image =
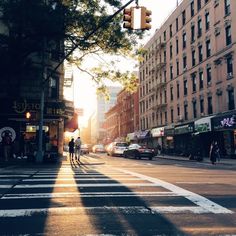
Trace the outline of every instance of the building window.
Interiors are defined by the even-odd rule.
[[[197,0],[197,6],[198,12],[201,8],[201,0]]]
[[[182,37],[183,43],[183,49],[187,48],[186,47],[186,42],[187,38],[186,37],[186,33],[183,33]]]
[[[180,53],[179,52],[179,42],[177,38],[176,40],[176,54]]]
[[[198,25],[197,23],[198,27],[198,37],[201,37],[202,35],[202,20],[200,19],[198,19]]]
[[[185,54],[183,57],[183,70],[185,71],[187,68],[187,56]]]
[[[176,71],[178,77],[179,74],[179,61],[177,61],[176,64]]]
[[[206,56],[209,57],[211,56],[211,46],[210,39],[206,41]]]
[[[199,45],[198,48],[199,59],[199,63],[201,63],[203,60],[203,50],[202,45]]]
[[[227,46],[231,44],[232,42],[231,29],[231,25],[230,25],[225,28],[226,40],[226,44]]]
[[[172,48],[173,50],[173,46],[171,45],[170,45],[170,59],[172,59],[173,55]]]
[[[164,82],[166,82],[167,74],[166,69],[164,72]]]
[[[210,85],[211,83],[212,78],[211,71],[211,67],[207,68],[207,84]]]
[[[190,6],[191,10],[191,17],[195,16],[194,15],[194,1],[192,1]]]
[[[177,98],[179,98],[180,94],[180,87],[178,82],[177,84]]]
[[[196,64],[196,54],[195,50],[192,50],[192,66],[195,66]]]
[[[166,32],[165,30],[163,34],[164,34],[163,38],[164,36],[164,41],[166,41]]]
[[[172,102],[173,100],[173,87],[170,87],[170,96]]]
[[[188,91],[187,80],[184,80],[184,95],[186,96]]]
[[[209,115],[213,113],[212,101],[212,97],[208,97],[207,102],[208,100],[208,113]]]
[[[173,77],[173,66],[171,64],[170,69],[170,78],[172,81]]]
[[[195,25],[192,25],[191,28],[191,42],[193,43],[195,40]]]
[[[59,79],[58,77],[54,77],[55,78],[51,78],[49,81],[49,97],[53,99],[58,99],[59,95],[59,85],[58,81]]]
[[[227,57],[227,73],[228,77],[232,77],[233,73],[233,65],[232,56],[228,56],[230,57]]]
[[[208,31],[210,27],[210,21],[209,12],[206,12],[205,17],[205,27],[206,31]]]
[[[202,116],[204,113],[204,100],[202,97],[200,100],[200,112]]]
[[[193,74],[191,75],[192,83],[192,91],[193,93],[196,92],[196,78],[195,74]]]
[[[179,29],[178,22],[178,18],[176,18],[176,31],[177,33]]]
[[[172,25],[170,25],[169,27],[170,35],[170,39],[172,36]]]
[[[188,106],[186,103],[184,106],[184,119],[187,120],[188,120]]]
[[[229,15],[231,13],[230,8],[230,0],[226,0],[224,1],[225,3],[225,15]]]
[[[180,114],[180,107],[178,105],[177,110],[177,115],[179,118]]]
[[[193,101],[192,104],[193,114],[193,118],[196,118],[197,116],[197,108],[196,104],[197,106],[196,101]]]
[[[174,121],[174,112],[172,108],[171,110],[171,123],[175,122]]]
[[[166,63],[166,51],[164,51],[164,63]]]
[[[186,22],[186,14],[185,9],[182,13],[182,25],[184,26]]]
[[[228,93],[228,109],[231,110],[235,109],[234,94],[234,90],[232,89],[233,90],[229,90]]]
[[[200,71],[199,74],[199,89],[203,89],[204,83],[203,71]]]

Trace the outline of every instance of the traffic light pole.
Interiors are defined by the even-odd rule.
[[[53,75],[57,70],[63,63],[65,59],[66,59],[79,47],[78,43],[74,45],[70,51],[66,54],[52,71],[47,75],[46,74],[45,56],[46,46],[46,38],[44,38],[43,47],[42,63],[43,73],[43,78],[41,91],[40,106],[40,117],[39,124],[38,145],[38,150],[36,158],[36,162],[38,163],[42,163],[43,161],[43,131],[44,111],[44,89],[46,84]],[[91,36],[108,23],[116,16],[122,11],[130,4],[135,1],[137,4],[138,0],[130,0],[117,11],[112,15],[108,17],[105,21],[101,23],[92,31],[86,35],[85,36],[83,40],[85,41],[89,39]]]

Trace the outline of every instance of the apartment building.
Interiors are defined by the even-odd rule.
[[[202,155],[207,155],[210,143],[213,139],[219,141],[223,155],[235,155],[236,131],[235,92],[236,83],[235,78],[236,59],[234,59],[236,48],[236,1],[228,0],[184,0],[175,10],[145,46],[144,60],[140,65],[139,69],[140,91],[140,126],[142,130],[149,130],[153,134],[151,139],[154,145],[160,144],[166,152],[173,152],[188,155],[198,146]]]

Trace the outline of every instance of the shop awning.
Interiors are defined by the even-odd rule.
[[[75,112],[74,114],[71,120],[70,120],[66,122],[64,128],[65,126],[65,131],[72,132],[73,132],[78,129],[78,116]]]
[[[152,137],[160,137],[164,136],[164,127],[159,127],[157,128],[153,128],[151,131]]]
[[[138,139],[137,138],[136,132],[132,132],[134,133],[128,133],[126,138],[126,142],[127,140],[128,142],[134,140]]]
[[[215,117],[213,116],[208,116],[210,117],[205,117],[195,121],[194,124],[195,128],[195,132],[201,133],[206,132],[208,132],[212,130],[211,122],[211,118]]]
[[[150,136],[150,130],[146,130],[144,131],[139,131],[137,134],[137,138],[139,139],[143,139],[151,137]]]

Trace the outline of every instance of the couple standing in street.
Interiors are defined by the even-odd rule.
[[[69,143],[69,150],[70,160],[74,160],[73,159],[75,155],[75,158],[78,162],[80,159],[80,155],[81,145],[82,143],[80,137],[78,137],[74,142],[74,138],[73,137]]]

